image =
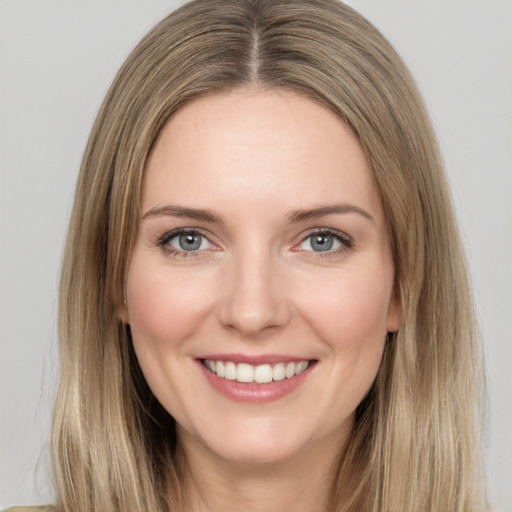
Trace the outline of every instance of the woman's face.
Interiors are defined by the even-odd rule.
[[[158,400],[176,420],[179,441],[186,451],[239,462],[263,462],[284,460],[307,453],[333,453],[333,446],[341,447],[354,421],[354,411],[371,386],[380,364],[387,331],[397,330],[401,314],[394,290],[394,271],[383,209],[360,143],[336,115],[314,102],[291,93],[253,90],[209,95],[187,105],[164,126],[147,161],[142,191],[142,219],[127,275],[127,305],[121,316],[131,327],[136,354],[148,383]]]

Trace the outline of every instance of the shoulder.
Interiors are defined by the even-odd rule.
[[[56,506],[50,505],[46,505],[48,506],[19,506],[11,507],[3,511],[4,512],[56,512],[57,510]]]

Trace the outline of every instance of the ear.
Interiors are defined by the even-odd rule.
[[[389,304],[386,324],[386,328],[387,332],[396,332],[400,327],[402,322],[403,316],[403,311],[401,303],[400,292],[398,284],[395,282]]]

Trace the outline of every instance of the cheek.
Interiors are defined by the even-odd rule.
[[[325,389],[319,388],[317,393],[325,409],[331,411],[331,419],[334,424],[340,423],[353,414],[359,404],[367,393],[375,379],[380,365],[387,336],[386,323],[390,286],[376,284],[375,280],[354,272],[339,279],[333,279],[325,282],[322,293],[310,296],[314,299],[309,301],[308,322],[313,329],[317,338],[321,340],[329,372],[325,383]],[[330,394],[324,390],[331,390]]]
[[[132,259],[127,278],[127,317],[137,358],[149,386],[164,408],[177,419],[183,419],[182,414],[190,400],[194,384],[189,372],[183,370],[191,364],[187,351],[191,346],[186,342],[191,339],[203,323],[205,313],[211,306],[205,301],[214,295],[201,284],[204,280],[173,270],[165,266],[153,264],[135,254]]]
[[[343,351],[343,356],[347,357],[351,354],[355,357],[361,357],[373,363],[380,361],[381,352],[386,336],[386,324],[392,284],[392,278],[382,279],[382,272],[375,276],[370,272],[359,272],[348,270],[339,275],[319,283],[313,283],[309,293],[302,295],[308,298],[303,301],[302,308],[310,323],[324,342],[333,351],[338,352]]]
[[[166,346],[179,344],[190,336],[200,324],[199,320],[210,307],[209,301],[214,294],[206,289],[204,276],[200,279],[190,275],[186,276],[164,267],[155,269],[148,265],[140,265],[136,259],[131,265],[127,280],[127,296],[128,310],[127,315],[135,345],[140,345],[140,343]]]

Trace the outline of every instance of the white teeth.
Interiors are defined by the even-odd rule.
[[[278,363],[273,367],[272,374],[272,379],[276,381],[284,380],[285,376],[285,367],[284,363]]]
[[[292,363],[288,363],[285,369],[285,377],[287,378],[291,378],[295,373],[295,363],[291,362]]]
[[[256,366],[254,374],[254,378],[255,382],[260,383],[268,383],[272,381],[272,368],[270,364],[260,365]]]
[[[226,362],[225,367],[225,378],[229,380],[236,380],[237,378],[237,368],[234,362]]]
[[[296,375],[301,373],[306,370],[309,364],[309,362],[307,361],[300,361],[296,366],[295,373]]]
[[[255,366],[245,363],[241,363],[237,364],[230,361],[222,361],[204,360],[204,366],[219,377],[229,380],[236,380],[242,383],[250,383],[254,382],[260,384],[283,380],[286,378],[290,378],[303,372],[309,367],[310,361],[303,360],[297,363],[292,362],[286,363],[281,362],[274,365],[264,364]]]
[[[237,369],[237,380],[240,382],[249,383],[254,382],[254,367],[248,364],[240,363]]]
[[[219,361],[217,362],[216,363],[216,369],[215,373],[220,377],[225,377],[225,370],[224,363],[220,361]]]

